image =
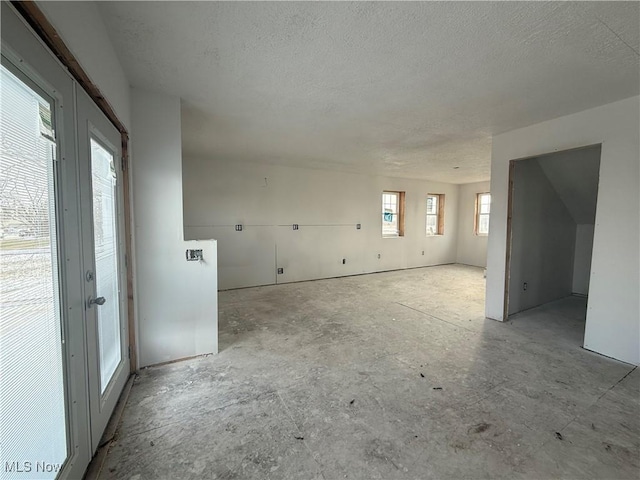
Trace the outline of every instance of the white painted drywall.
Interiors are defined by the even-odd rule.
[[[488,237],[485,235],[475,235],[475,208],[476,198],[478,193],[488,193],[490,189],[490,181],[459,185],[458,212],[457,263],[481,267],[486,267],[486,257]]]
[[[131,125],[130,100],[130,91],[129,82],[124,72],[111,41],[96,2],[62,1],[37,1],[38,6],[46,16],[94,84],[98,87],[108,103],[112,106],[119,120],[129,129]]]
[[[601,150],[600,144],[592,147],[578,149],[545,156],[538,159],[539,164],[550,182],[572,216],[576,224],[586,224],[595,222]]]
[[[132,139],[132,166],[135,215],[138,324],[138,356],[140,367],[196,355],[217,352],[217,254],[215,241],[191,242],[183,241],[182,200],[182,172],[180,98],[135,89],[131,89],[133,134]],[[205,262],[186,262],[185,251],[189,248],[203,248]]]
[[[492,160],[491,177],[492,211],[488,249],[486,312],[487,317],[503,321],[505,270],[508,181],[509,161],[573,148],[602,143],[599,185],[586,327],[584,345],[587,349],[634,364],[640,364],[640,312],[638,296],[640,289],[639,271],[640,243],[639,225],[640,129],[640,96],[626,99],[495,136],[492,142]]]
[[[509,315],[570,295],[572,291],[573,268],[576,225],[569,211],[543,171],[537,159],[516,161],[514,173],[512,240],[509,297]]]
[[[185,158],[183,167],[185,223],[185,238],[217,238],[219,247],[219,285],[221,289],[305,280],[456,262],[456,250],[458,185],[312,169],[242,163],[233,164],[204,159]],[[405,237],[381,238],[381,195],[383,190],[406,191]],[[429,192],[445,194],[445,232],[443,236],[427,237],[425,231],[426,196]],[[235,224],[243,224],[243,232],[235,232]],[[276,276],[277,267],[284,268],[284,273]],[[299,230],[293,231],[291,224],[299,224]],[[355,229],[358,222],[363,227],[359,230]]]
[[[573,285],[572,287],[573,293],[588,295],[589,289],[589,282],[591,267],[591,259],[593,246],[594,224],[578,224],[576,230],[574,266],[573,273]]]

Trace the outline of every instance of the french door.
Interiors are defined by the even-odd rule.
[[[63,263],[60,246],[61,230],[59,223],[60,203],[60,185],[54,99],[18,70],[3,57],[0,77],[0,235],[0,478],[29,474],[34,471],[50,478],[60,470],[69,456],[64,351],[63,308],[61,268]]]
[[[8,3],[2,1],[2,66],[0,72],[0,478],[40,479],[81,478],[95,450],[129,374],[125,268],[123,258],[123,208],[120,134]]]
[[[89,391],[92,445],[95,450],[129,374],[129,364],[127,343],[126,276],[123,236],[124,228],[120,134],[83,90],[77,90],[78,141],[82,235],[86,306],[86,319],[88,354]]]

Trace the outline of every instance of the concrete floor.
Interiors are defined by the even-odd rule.
[[[244,479],[300,479],[551,478],[640,478],[640,372],[633,367],[581,349],[586,300],[574,296],[518,315],[505,324],[483,319],[484,281],[481,269],[454,265],[223,292],[219,293],[221,354],[143,370],[135,381],[116,440],[109,451],[100,479]]]

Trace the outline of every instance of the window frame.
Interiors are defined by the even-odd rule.
[[[425,209],[426,207],[425,218],[425,235],[428,237],[444,236],[444,224],[445,202],[445,194],[428,193],[426,196]],[[428,213],[428,203],[430,197],[436,197],[436,213]],[[436,217],[436,233],[430,233],[428,228],[429,222],[429,217]]]
[[[403,237],[405,233],[405,192],[403,191],[383,190],[381,197],[382,202],[381,209],[381,233],[383,238],[394,238]],[[391,214],[397,216],[397,233],[385,233],[384,228],[384,221],[385,195],[396,195],[396,207],[397,211]]]
[[[475,208],[474,215],[474,235],[479,236],[485,237],[489,235],[489,223],[487,223],[487,232],[481,232],[479,231],[481,223],[481,217],[486,216],[488,220],[486,221],[488,222],[490,218],[491,208],[491,192],[480,192],[476,194]],[[488,207],[488,213],[481,212],[482,200],[483,196],[488,196],[489,200]]]

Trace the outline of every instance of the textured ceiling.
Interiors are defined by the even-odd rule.
[[[640,11],[638,2],[306,2],[106,2],[99,5],[116,49],[132,85],[182,97],[184,155],[220,160],[263,162],[463,183],[488,179],[492,135],[639,94]]]

